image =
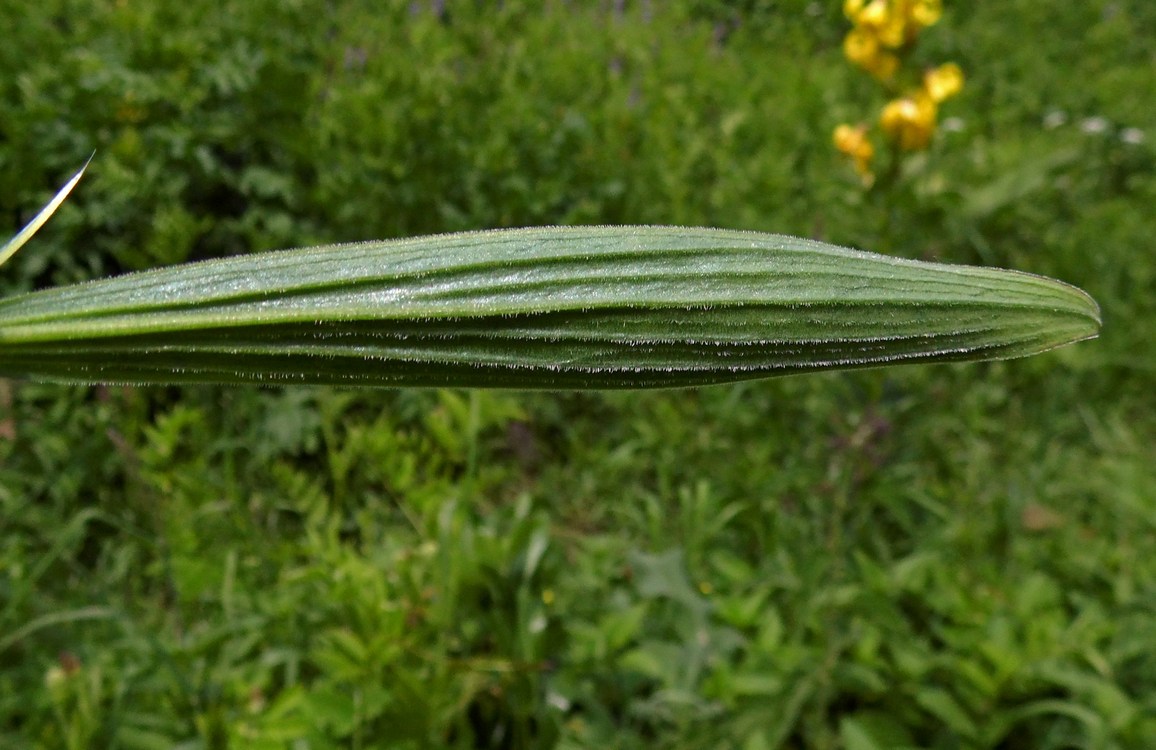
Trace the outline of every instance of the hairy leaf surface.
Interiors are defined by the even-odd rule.
[[[748,232],[668,227],[560,227],[478,232],[292,250],[175,266],[0,300],[0,375],[65,381],[152,383],[199,382],[287,382],[388,386],[468,386],[561,389],[693,386],[814,370],[930,361],[998,359],[1025,356],[1097,335],[1100,310],[1085,292],[1054,280],[1012,271],[901,260],[791,237]]]

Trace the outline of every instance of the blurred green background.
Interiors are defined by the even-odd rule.
[[[1091,291],[1104,308],[1102,338],[1024,361],[807,376],[687,391],[608,394],[298,389],[69,387],[0,381],[0,748],[846,748],[1142,748],[1156,746],[1156,262],[1152,242],[1156,184],[1156,5],[1148,0],[953,2],[921,39],[913,65],[958,61],[968,78],[931,150],[911,157],[895,190],[867,194],[830,142],[836,123],[873,117],[883,94],[842,58],[842,3],[762,0],[476,2],[44,0],[0,6],[0,228],[14,234],[94,149],[97,156],[73,200],[0,274],[3,294],[182,261],[302,245],[513,225],[615,223],[708,225],[796,234],[910,257],[990,264],[1056,276]]]

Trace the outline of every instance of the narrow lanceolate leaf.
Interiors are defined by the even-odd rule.
[[[293,250],[178,266],[0,300],[0,376],[87,382],[283,382],[402,386],[469,386],[562,389],[694,386],[814,370],[918,362],[1022,357],[1097,335],[1099,308],[1083,291],[1056,281],[1017,272],[901,260],[789,237],[732,231],[662,227],[586,227],[494,231]]]

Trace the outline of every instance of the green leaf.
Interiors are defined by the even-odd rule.
[[[839,723],[839,733],[845,750],[899,750],[916,747],[914,742],[901,722],[889,714],[873,711],[863,711],[841,719]]]
[[[949,692],[940,688],[926,687],[919,690],[915,696],[915,701],[938,720],[955,732],[965,737],[974,737],[977,732],[977,726],[967,712]]]
[[[902,260],[779,235],[676,227],[562,227],[453,234],[394,241],[318,247],[182,265],[0,300],[0,376],[79,382],[285,382],[391,386],[468,386],[560,389],[694,386],[816,370],[916,362],[1000,359],[1029,355],[1097,335],[1100,309],[1086,293],[1055,280],[1009,271]]]

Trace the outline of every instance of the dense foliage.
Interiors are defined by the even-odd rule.
[[[829,142],[832,128],[881,103],[840,54],[847,25],[836,2],[317,2],[260,0],[200,2],[1,3],[0,196],[5,235],[14,232],[95,149],[91,172],[59,214],[0,274],[4,294],[184,260],[316,243],[523,224],[638,223],[710,225],[798,234],[913,257],[993,264],[1056,276],[1087,288],[1105,308],[1102,339],[1024,361],[815,376],[687,391],[609,394],[273,389],[67,387],[0,381],[0,747],[327,747],[1141,748],[1156,745],[1156,352],[1147,339],[1156,308],[1150,207],[1156,204],[1156,116],[1145,93],[1156,87],[1156,5],[1146,1],[947,3],[942,21],[919,42],[928,61],[957,60],[968,79],[932,149],[909,159],[893,190],[868,192]]]

